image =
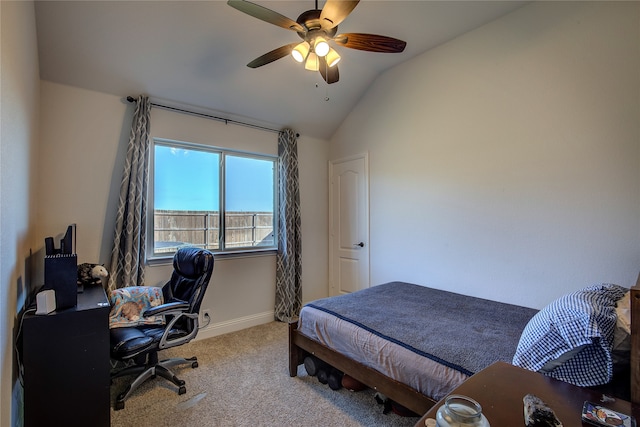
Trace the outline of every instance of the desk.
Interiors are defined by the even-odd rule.
[[[76,307],[53,312],[48,315],[26,314],[23,321],[24,411],[24,427],[47,426],[110,427],[110,358],[108,317],[110,309],[104,289],[100,286],[85,287],[83,294],[79,292]]]
[[[584,401],[599,402],[602,395],[594,391],[582,388],[550,378],[538,373],[530,371],[502,362],[497,362],[471,377],[449,394],[461,394],[472,398],[482,405],[483,413],[487,418],[492,427],[513,427],[524,426],[523,403],[522,398],[529,393],[537,396],[552,408],[565,427],[583,427],[581,420],[581,412]],[[627,401],[616,399],[616,401],[603,403],[603,406],[628,414],[632,414],[639,420],[640,408]],[[415,426],[425,427],[425,418],[435,418],[438,409],[444,402],[444,398],[431,408],[420,420]]]

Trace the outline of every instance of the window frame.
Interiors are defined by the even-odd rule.
[[[278,249],[278,240],[279,208],[278,204],[279,184],[279,159],[277,155],[238,150],[206,144],[181,141],[157,137],[153,137],[150,152],[146,224],[147,228],[146,245],[146,259],[148,264],[152,265],[166,262],[173,258],[175,251],[159,253],[155,252],[155,167],[155,146],[174,147],[179,149],[194,150],[219,154],[219,184],[218,205],[219,209],[218,228],[218,249],[208,249],[218,256],[241,256],[267,254],[275,253]],[[274,241],[272,246],[262,246],[229,248],[225,247],[226,188],[226,156],[233,156],[261,160],[268,160],[273,162],[273,229]]]

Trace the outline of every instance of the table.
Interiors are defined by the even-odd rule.
[[[472,376],[450,393],[465,395],[474,399],[482,406],[483,413],[487,418],[492,427],[513,427],[524,426],[523,403],[522,398],[527,394],[534,394],[552,408],[565,427],[580,427],[588,425],[581,422],[581,412],[584,401],[588,400],[596,403],[600,402],[602,394],[588,389],[582,388],[503,362],[496,362],[487,368]],[[635,415],[636,419],[640,419],[640,407],[623,400],[617,399],[612,402],[600,403],[604,406],[623,413]],[[443,398],[427,412],[418,422],[416,426],[424,427],[426,418],[436,418],[436,411],[444,402]]]

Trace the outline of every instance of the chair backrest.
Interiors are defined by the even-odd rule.
[[[163,291],[165,302],[169,302],[177,300],[188,302],[190,306],[189,313],[198,313],[206,290],[208,286],[214,267],[214,256],[210,251],[203,249],[191,247],[186,247],[178,250],[174,256],[173,263],[174,270],[171,279],[163,286]]]

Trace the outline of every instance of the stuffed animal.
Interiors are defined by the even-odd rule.
[[[78,273],[77,278],[77,286],[88,285],[94,285],[102,283],[102,278],[106,278],[108,276],[108,272],[104,266],[99,264],[84,263],[79,265],[77,269]]]

